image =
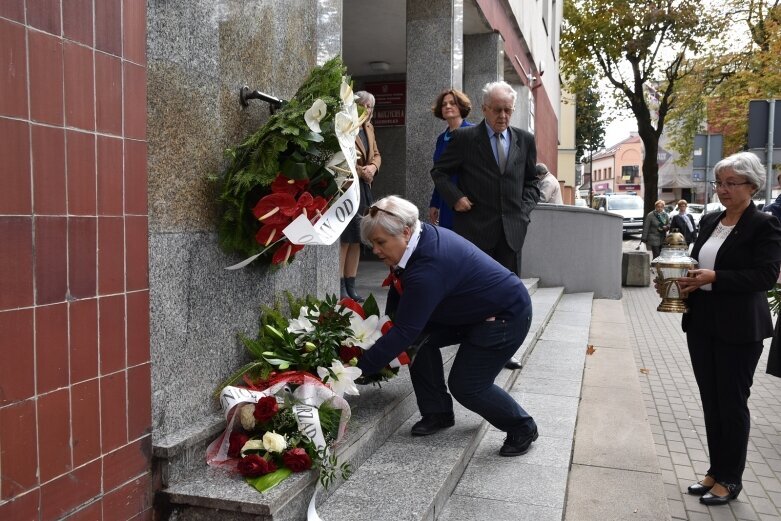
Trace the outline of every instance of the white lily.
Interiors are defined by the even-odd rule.
[[[330,368],[318,367],[317,372],[321,380],[325,380],[326,377],[329,377],[326,385],[331,388],[336,395],[342,398],[344,394],[359,395],[359,391],[354,382],[362,373],[361,369],[349,366],[345,367],[340,360],[333,360]],[[336,376],[331,376],[331,372]]]
[[[351,87],[343,76],[341,87],[340,85],[340,96],[342,103],[346,108],[354,104],[355,97],[353,91]]]
[[[318,134],[321,134],[320,121],[327,115],[327,106],[324,101],[319,98],[313,102],[311,107],[305,112],[304,117],[309,129]]]
[[[364,319],[354,313],[350,318],[350,327],[353,332],[353,336],[346,341],[352,345],[360,347],[365,350],[369,349],[382,335],[379,325],[379,317],[372,315]]]
[[[310,313],[308,306],[302,306],[300,310],[299,317],[295,319],[291,319],[287,328],[287,331],[291,333],[307,333],[315,330],[315,324],[310,320],[308,316]],[[319,311],[315,309],[312,313],[316,316],[319,316]]]

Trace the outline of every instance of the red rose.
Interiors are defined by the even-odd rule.
[[[269,467],[269,462],[257,454],[251,454],[242,458],[238,463],[237,469],[244,477],[255,477],[264,475],[272,471]],[[275,466],[273,470],[277,470]]]
[[[249,440],[249,436],[245,434],[238,432],[234,432],[230,434],[229,443],[228,456],[235,458],[240,457],[240,452],[245,443]]]
[[[339,351],[339,356],[340,360],[344,363],[348,363],[354,358],[359,358],[362,354],[362,349],[357,346],[340,346]]]
[[[311,458],[309,456],[303,448],[295,448],[286,452],[283,456],[284,465],[294,472],[302,472],[311,468],[312,464]]]
[[[382,325],[381,330],[381,334],[384,335],[393,327],[393,323],[389,320]]]
[[[253,415],[258,422],[266,422],[275,416],[278,411],[278,406],[276,398],[272,396],[267,396],[262,398],[256,403]]]

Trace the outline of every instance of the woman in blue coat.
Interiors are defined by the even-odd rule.
[[[532,316],[531,300],[521,280],[470,242],[449,230],[419,222],[417,206],[396,196],[388,196],[371,206],[361,221],[361,238],[391,270],[387,313],[393,317],[394,327],[377,341],[359,360],[358,367],[366,374],[375,374],[410,346],[415,346],[410,374],[422,419],[412,427],[412,436],[429,435],[454,424],[452,397],[508,435],[500,451],[501,456],[518,456],[526,453],[538,434],[535,420],[504,390],[493,382],[505,364],[521,345],[529,329]],[[446,386],[440,348],[460,343]]]

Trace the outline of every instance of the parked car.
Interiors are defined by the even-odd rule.
[[[597,210],[611,212],[622,216],[623,220],[622,225],[624,235],[642,232],[644,218],[645,216],[643,212],[644,206],[643,200],[640,196],[623,194],[606,194],[593,197],[592,208]]]
[[[581,198],[577,198],[576,197],[574,206],[581,207],[588,207],[588,205],[585,199]]]

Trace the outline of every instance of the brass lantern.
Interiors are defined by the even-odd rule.
[[[682,233],[674,232],[668,235],[662,248],[659,256],[652,260],[651,264],[656,274],[654,281],[658,284],[662,301],[656,310],[661,312],[684,313],[688,311],[685,301],[686,295],[682,294],[677,278],[687,276],[689,269],[695,269],[698,265],[698,261],[687,255],[688,247]]]

